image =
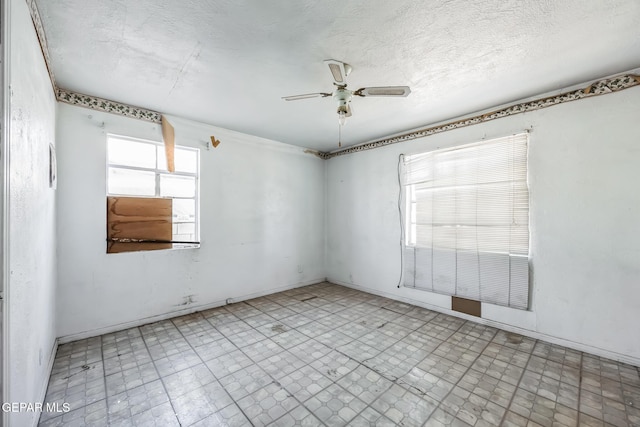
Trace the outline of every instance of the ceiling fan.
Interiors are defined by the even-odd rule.
[[[409,86],[396,86],[364,87],[353,91],[347,88],[346,78],[353,69],[349,64],[335,60],[330,59],[323,62],[328,65],[333,78],[336,89],[331,93],[322,92],[288,96],[281,98],[287,101],[291,101],[321,97],[328,97],[332,96],[338,103],[337,111],[339,126],[344,125],[346,118],[351,116],[352,112],[350,104],[353,96],[366,97],[406,97],[411,92]]]

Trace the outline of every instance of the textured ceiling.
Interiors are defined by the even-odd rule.
[[[409,85],[413,92],[406,98],[359,98],[352,100],[353,114],[342,131],[343,148],[472,112],[640,67],[640,1],[524,0],[395,0],[350,1],[346,0],[219,0],[215,1],[173,0],[37,0],[49,47],[53,71],[59,87],[138,106],[300,146],[329,151],[337,148],[338,128],[335,102],[330,97],[287,102],[280,97],[303,93],[332,91],[332,78],[323,60],[333,58],[353,65],[348,81],[351,90],[364,86]]]

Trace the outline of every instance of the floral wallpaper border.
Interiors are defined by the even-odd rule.
[[[305,150],[309,153],[326,160],[335,157],[372,149],[419,138],[500,118],[544,108],[563,103],[623,90],[640,84],[640,75],[634,74],[627,74],[597,81],[584,88],[574,90],[556,95],[516,104],[491,112],[443,124],[430,127],[416,131],[355,146],[332,152],[319,152],[315,150]],[[146,109],[88,95],[80,94],[57,87],[50,63],[50,58],[46,39],[41,19],[36,4],[36,0],[26,0],[54,89],[58,101],[83,107],[121,115],[128,117],[157,123],[161,123],[161,113]]]
[[[47,42],[41,18],[35,0],[26,0],[27,6],[28,6],[36,34],[42,51],[48,73],[51,81],[54,88],[54,93],[56,87],[55,78],[52,69],[50,65],[51,64]]]
[[[500,118],[544,108],[563,103],[619,91],[635,86],[640,85],[640,75],[626,74],[607,79],[600,80],[586,87],[557,95],[516,104],[491,112],[427,128],[409,133],[343,149],[328,153],[320,153],[320,158],[327,159],[343,155],[372,149],[419,138],[451,130],[485,122]]]
[[[52,84],[55,95],[58,101],[87,108],[121,115],[132,118],[144,120],[159,124],[161,120],[161,114],[157,112],[146,109],[92,96],[77,93],[64,89],[58,87],[52,70],[51,63],[47,41],[39,11],[37,7],[36,0],[26,0],[26,1],[43,55],[44,59]]]
[[[74,105],[124,116],[137,119],[149,121],[155,123],[161,123],[161,113],[109,100],[88,95],[80,94],[67,90],[58,88],[56,91],[56,96],[59,101]]]

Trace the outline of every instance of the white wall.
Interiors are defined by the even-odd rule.
[[[400,240],[397,167],[399,154],[421,152],[516,133],[532,126],[529,155],[532,291],[531,311],[523,311],[483,304],[483,317],[497,322],[504,327],[640,365],[640,308],[640,189],[640,86],[617,93],[568,103],[390,146],[329,159],[327,173],[328,211],[327,226],[327,274],[329,280],[362,288],[369,291],[445,310],[450,309],[450,297],[397,287],[400,275]]]
[[[229,298],[239,299],[254,295],[274,292],[287,287],[324,281],[324,162],[300,148],[175,118],[170,119],[176,130],[176,144],[201,147],[201,248],[195,249],[106,254],[106,134],[111,133],[161,141],[160,126],[146,122],[61,104],[58,110],[58,162],[59,166],[58,205],[58,317],[58,335],[63,341],[119,329],[166,315],[223,303]],[[222,141],[220,145],[207,151],[205,144],[211,134]],[[190,297],[193,302],[183,305]]]
[[[48,380],[50,362],[55,343],[55,293],[56,267],[55,244],[55,191],[49,188],[49,144],[54,142],[56,105],[52,88],[25,0],[11,0],[10,5],[10,67],[9,76],[10,92],[9,165],[8,233],[9,279],[7,295],[9,345],[8,350],[8,395],[3,397],[10,402],[35,402],[42,401]],[[10,414],[11,425],[30,425],[36,422],[38,413],[25,413]]]

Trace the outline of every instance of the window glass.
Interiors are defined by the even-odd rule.
[[[176,147],[174,153],[174,164],[176,172],[196,173],[198,169],[198,154],[196,149],[180,148]],[[163,146],[157,146],[158,164],[158,169],[160,170],[167,171],[166,156],[165,150]]]
[[[109,194],[118,195],[155,196],[155,172],[110,167],[108,178],[108,190]]]
[[[195,197],[195,177],[166,174],[160,174],[160,197]]]
[[[195,240],[195,223],[179,223],[177,224],[173,224],[173,237],[174,241],[178,241],[187,242]]]
[[[180,222],[193,222],[195,219],[195,200],[191,199],[173,199],[173,220],[174,224]]]
[[[115,164],[125,166],[148,168],[155,168],[156,163],[155,150],[155,144],[143,143],[135,141],[113,138],[109,138],[108,151],[108,160],[110,164]]]

